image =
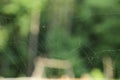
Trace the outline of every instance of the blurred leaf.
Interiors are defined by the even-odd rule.
[[[3,12],[7,13],[8,14],[16,14],[19,10],[19,6],[16,4],[12,3],[7,5],[3,8]]]
[[[91,6],[95,7],[104,8],[112,7],[116,2],[117,1],[111,0],[86,0],[86,3]]]
[[[93,69],[91,73],[92,76],[95,80],[100,79],[104,79],[104,74],[100,71],[102,70],[100,70],[96,68],[97,69]]]
[[[0,49],[4,49],[6,46],[8,41],[9,35],[8,30],[4,29],[1,29],[0,32]]]

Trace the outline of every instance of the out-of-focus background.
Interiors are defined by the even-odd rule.
[[[38,56],[63,60],[68,60],[72,63],[74,73],[76,78],[80,77],[84,74],[88,74],[94,77],[102,78],[106,76],[112,78],[120,78],[120,0],[0,0],[0,77],[12,77],[31,76],[32,72],[33,72],[35,67],[34,62]],[[64,71],[60,69],[51,69],[47,68],[46,73],[47,77],[58,77],[64,73]]]

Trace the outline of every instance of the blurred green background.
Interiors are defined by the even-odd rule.
[[[108,63],[109,61],[113,62],[109,64],[113,69],[114,73],[110,73],[116,78],[120,78],[120,61],[119,63],[120,55],[120,0],[0,0],[0,76],[9,77],[31,76],[30,75],[34,69],[33,60],[38,56],[53,58],[58,59],[68,60],[72,63],[74,70],[75,76],[78,77],[85,73],[89,73],[93,75],[101,71],[101,75],[105,73],[105,67],[104,67],[107,62],[107,60],[105,64],[105,59],[109,58]],[[93,70],[97,68],[96,72]]]

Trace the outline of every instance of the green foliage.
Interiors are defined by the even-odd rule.
[[[120,65],[119,61],[120,55],[119,56],[120,40],[120,36],[119,38],[120,30],[120,21],[120,9],[119,0],[75,0],[74,6],[73,10],[65,5],[65,4],[64,0],[57,1],[39,0],[1,0],[0,3],[0,68],[0,75],[8,77],[26,76],[25,70],[27,69],[28,49],[28,39],[31,22],[31,16],[34,11],[38,11],[41,15],[40,24],[41,24],[41,28],[39,38],[40,36],[39,44],[37,44],[41,47],[38,49],[42,50],[44,46],[46,54],[43,54],[49,57],[60,59],[68,59],[73,64],[74,70],[76,77],[78,77],[84,73],[95,68],[96,67],[102,70],[103,68],[102,62],[102,58],[107,55],[111,56],[112,59],[114,63],[115,75],[115,77],[120,77]],[[102,76],[102,73],[97,69],[98,70],[93,70],[92,75],[95,76]],[[70,15],[69,13],[71,10],[72,14],[69,19],[65,17]],[[4,66],[7,68],[8,74],[6,74]],[[70,22],[65,21],[68,19]],[[43,51],[38,51],[41,52]]]

